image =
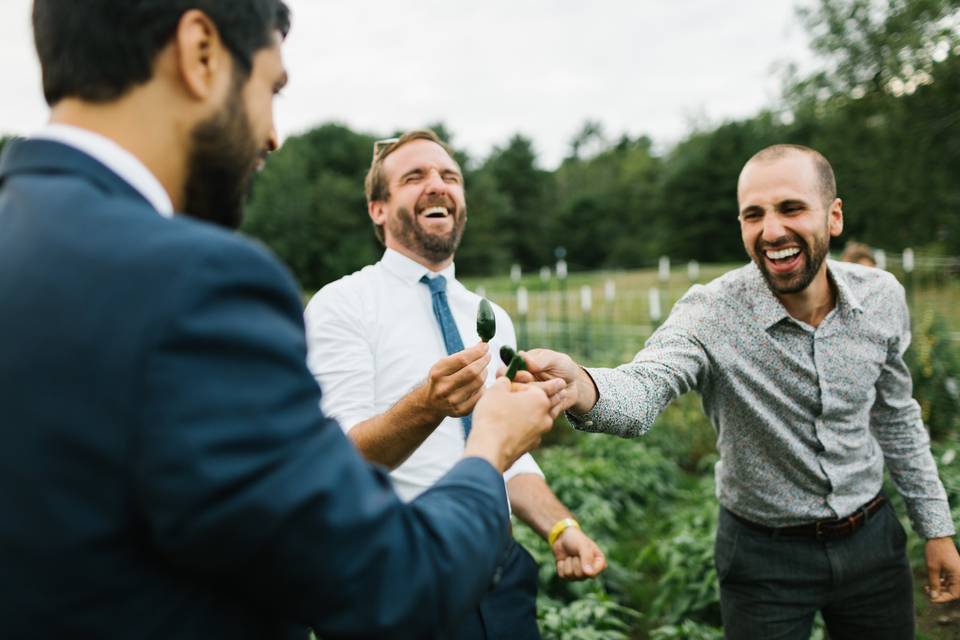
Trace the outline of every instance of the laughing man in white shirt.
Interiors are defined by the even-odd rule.
[[[501,345],[516,346],[514,328],[505,310],[495,306],[497,334],[488,345],[480,342],[474,322],[480,298],[456,281],[453,259],[467,220],[463,176],[448,147],[432,131],[418,130],[375,144],[373,161],[366,180],[367,206],[378,238],[387,247],[381,261],[324,287],[306,307],[310,368],[324,389],[323,409],[342,424],[365,458],[388,467],[399,496],[409,501],[440,479],[462,455],[467,418],[485,388],[495,377],[496,364],[490,366]],[[548,487],[536,462],[527,454],[504,474],[512,512],[550,542],[561,578],[582,579],[596,576],[605,568],[605,557]],[[539,638],[535,620],[536,565],[525,549],[514,543],[503,561],[502,574],[475,613],[463,622],[457,638]],[[431,286],[426,280],[442,276],[450,313],[466,349],[454,351],[445,340]]]

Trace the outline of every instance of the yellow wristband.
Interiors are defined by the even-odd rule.
[[[581,529],[580,525],[574,518],[564,518],[557,522],[551,529],[548,536],[548,544],[552,547],[557,540],[567,528],[572,527],[579,529]]]

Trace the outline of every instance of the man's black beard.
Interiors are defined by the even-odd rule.
[[[232,229],[239,228],[243,215],[243,208],[252,175],[262,151],[254,138],[249,120],[242,97],[242,88],[247,78],[240,74],[234,76],[234,83],[223,110],[210,118],[197,124],[191,133],[192,142],[188,162],[188,174],[186,180],[184,214]]]
[[[772,292],[776,294],[792,294],[805,290],[811,283],[815,277],[828,253],[829,247],[829,236],[826,232],[821,236],[815,237],[812,251],[808,244],[796,234],[790,234],[774,243],[765,243],[759,238],[755,244],[754,251],[756,258],[756,262],[768,285]],[[776,250],[778,246],[790,244],[792,242],[799,246],[800,250],[804,257],[804,266],[799,274],[789,276],[785,279],[769,271],[766,264],[765,253],[766,248]]]
[[[398,207],[396,214],[388,223],[389,231],[400,243],[416,254],[435,264],[443,262],[453,256],[462,238],[467,217],[466,206],[454,211],[454,225],[450,233],[444,236],[427,233],[418,223],[413,213],[405,207]],[[448,211],[453,209],[452,203],[443,202],[435,204],[448,207]],[[421,209],[431,207],[435,203],[426,203]]]

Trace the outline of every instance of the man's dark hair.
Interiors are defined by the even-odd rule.
[[[33,7],[34,38],[42,71],[44,95],[50,106],[64,98],[73,97],[93,102],[105,102],[118,98],[132,87],[146,82],[151,78],[156,55],[172,38],[181,17],[187,10],[196,9],[205,13],[217,27],[220,37],[235,59],[240,70],[248,74],[256,51],[269,45],[277,30],[285,37],[290,25],[289,9],[281,0],[36,0]]]

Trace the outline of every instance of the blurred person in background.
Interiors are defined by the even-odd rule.
[[[847,243],[841,256],[841,261],[859,264],[865,266],[872,267],[876,267],[877,263],[872,250],[868,245],[861,243],[852,241]]]

